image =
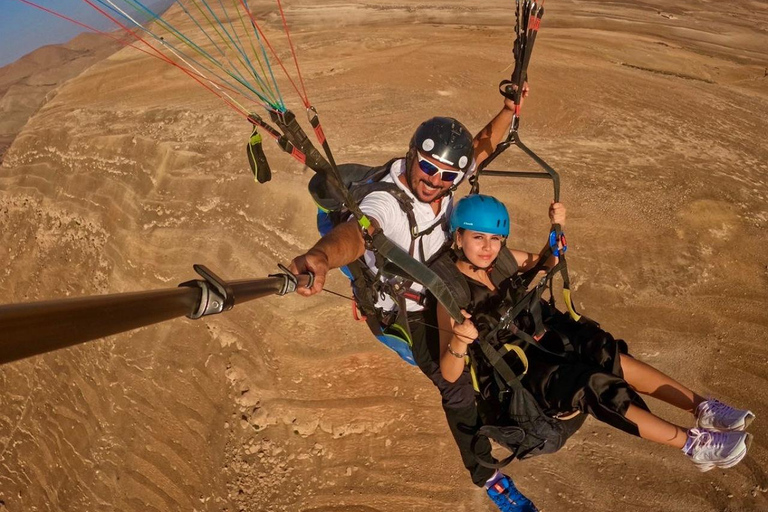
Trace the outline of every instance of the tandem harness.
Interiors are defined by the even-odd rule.
[[[566,356],[575,349],[569,339],[573,328],[581,323],[592,322],[584,317],[577,321],[555,309],[552,281],[554,274],[560,271],[559,264],[546,271],[544,264],[550,255],[551,248],[543,254],[537,266],[521,274],[517,273],[517,264],[508,249],[504,245],[489,275],[497,289],[507,285],[511,291],[504,303],[506,311],[490,331],[475,341],[490,365],[491,371],[485,378],[492,379],[498,394],[492,401],[500,405],[501,411],[490,412],[480,409],[484,424],[475,435],[473,446],[483,436],[493,440],[512,453],[502,461],[496,462],[478,459],[479,465],[500,469],[516,458],[520,459],[556,452],[582,425],[587,416],[576,411],[553,417],[544,412],[534,396],[523,386],[520,380],[527,370],[528,361],[523,348],[531,347],[546,352],[557,350],[556,356]],[[445,251],[430,266],[442,279],[451,284],[451,289],[460,307],[467,308],[472,300],[471,292],[463,275],[456,266],[456,254],[452,251]],[[557,333],[563,347],[549,349],[542,346],[538,341],[546,331]],[[514,321],[524,314],[533,322],[532,335],[517,327]],[[477,362],[467,357],[475,391],[480,392]],[[507,335],[502,343],[498,336],[503,332],[513,335],[511,340]],[[541,298],[546,288],[550,290],[548,302]],[[537,275],[543,271],[544,275],[533,285]]]
[[[369,328],[378,339],[411,365],[416,365],[411,348],[412,342],[407,316],[406,299],[423,305],[426,297],[423,292],[412,289],[414,282],[422,282],[417,277],[408,275],[387,260],[366,239],[366,249],[374,251],[376,272],[361,258],[340,269],[351,281],[355,303],[355,318],[365,320]],[[425,229],[419,230],[414,211],[413,199],[396,184],[381,180],[390,173],[390,168],[399,159],[395,158],[382,166],[373,167],[356,164],[344,164],[337,166],[344,185],[349,191],[351,196],[358,204],[369,194],[379,191],[391,194],[408,219],[411,240],[407,255],[421,262],[426,261],[422,237],[430,234],[436,229],[444,230],[448,220],[441,216]],[[350,213],[339,199],[333,188],[321,174],[315,174],[310,181],[309,190],[318,207],[318,230],[323,236],[334,227],[349,220]],[[377,301],[390,297],[396,305],[395,309],[388,311],[376,306]]]

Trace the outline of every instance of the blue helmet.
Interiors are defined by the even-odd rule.
[[[460,199],[455,205],[450,220],[450,230],[453,234],[458,228],[507,237],[509,233],[509,214],[504,204],[492,196],[473,194]]]

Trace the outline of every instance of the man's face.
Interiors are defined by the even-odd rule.
[[[455,172],[460,173],[459,169],[442,163],[428,155],[417,152],[412,160],[410,172],[410,180],[408,185],[418,200],[427,203],[431,203],[446,193],[451,188],[454,183],[453,181],[443,181],[443,177],[441,173],[437,172],[431,176],[424,172],[421,167],[419,161],[419,157],[424,160],[443,170],[451,170]]]

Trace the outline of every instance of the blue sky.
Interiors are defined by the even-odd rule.
[[[0,68],[43,45],[64,43],[78,34],[86,30],[68,21],[59,18],[16,0],[2,0],[0,11]],[[84,23],[100,29],[109,28],[112,24],[92,8],[80,0],[30,0],[36,4],[46,7]]]

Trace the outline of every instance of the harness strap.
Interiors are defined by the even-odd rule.
[[[363,232],[368,245],[384,258],[396,266],[415,281],[420,283],[433,294],[438,301],[444,306],[449,315],[457,321],[464,320],[460,308],[447,286],[436,273],[422,263],[415,260],[409,254],[383,235],[382,231],[378,229],[372,234]]]
[[[563,283],[563,288],[564,300],[569,313],[573,320],[577,321],[582,317],[576,310],[572,300],[570,286],[570,281],[568,272],[566,258],[563,250],[560,252],[558,268],[560,266],[560,272]],[[560,238],[559,225],[555,225],[558,241]]]
[[[407,337],[407,340],[410,345],[412,338],[412,334],[410,328],[410,324],[408,320],[406,302],[405,298],[404,293],[401,293],[396,296],[398,311],[397,318],[395,323],[399,325],[404,331]]]
[[[492,331],[487,336],[494,336],[500,329],[508,328],[512,325],[515,318],[527,308],[529,308],[533,301],[538,302],[543,291],[543,285],[551,278],[551,274],[548,274],[532,289],[527,292],[516,304],[509,308]]]
[[[395,265],[405,272],[405,281],[400,283],[401,290],[394,294],[390,294],[404,314],[406,309],[400,305],[400,299],[409,292],[414,293],[410,288],[414,282],[418,282],[433,293],[440,303],[444,305],[451,316],[455,319],[464,318],[460,313],[460,309],[444,282],[430,269],[426,265],[426,259],[423,242],[423,238],[445,224],[445,215],[441,214],[435,222],[424,230],[419,231],[413,204],[410,197],[394,183],[382,183],[378,182],[356,188],[363,197],[374,191],[384,191],[393,196],[408,219],[411,242],[407,253],[410,259],[402,258],[406,253],[400,248],[384,237],[380,229],[372,235],[364,231],[363,235],[366,242],[366,248],[374,252],[379,270],[378,281],[384,261],[388,261]]]
[[[564,263],[561,259],[558,264],[552,267],[536,286],[527,292],[516,304],[509,308],[496,325],[485,337],[489,339],[493,339],[501,329],[509,330],[512,334],[539,350],[548,354],[556,356],[563,356],[567,350],[563,354],[548,350],[538,343],[538,338],[546,332],[546,326],[544,325],[541,308],[541,296],[544,290],[547,285],[551,286],[554,273],[560,271]],[[535,328],[534,337],[516,327],[514,321],[526,308],[533,317]]]
[[[352,282],[353,294],[359,309],[363,315],[368,318],[377,318],[375,304],[375,289],[369,281],[367,277],[360,261],[356,261],[346,265],[353,277]]]
[[[512,387],[516,391],[522,391],[522,385],[519,379],[512,370],[503,358],[499,351],[494,348],[485,338],[478,338],[478,342],[483,353],[496,370],[503,378],[508,385]]]
[[[335,177],[339,174],[333,172],[334,168],[313,145],[296,120],[295,115],[290,111],[282,112],[270,111],[270,116],[273,122],[277,124],[285,135],[287,141],[300,150],[306,156],[305,164],[313,170],[328,177]]]

